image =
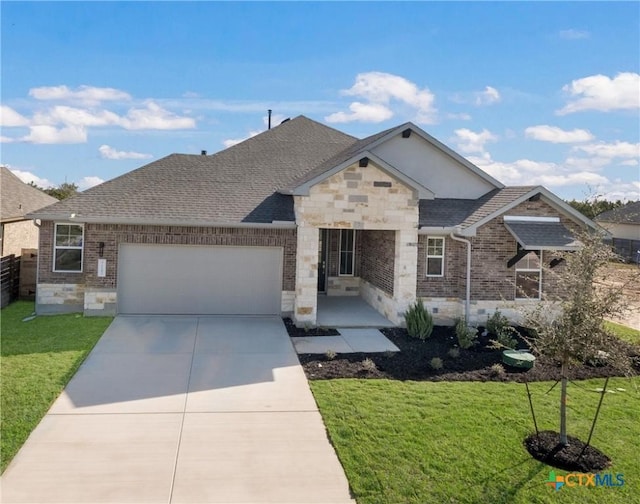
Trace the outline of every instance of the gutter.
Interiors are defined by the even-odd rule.
[[[466,284],[465,309],[465,324],[468,325],[469,323],[470,304],[471,288],[471,242],[467,239],[454,235],[456,234],[452,231],[449,236],[455,241],[461,242],[467,244],[467,257]],[[460,228],[455,230],[460,234]]]
[[[93,217],[85,217],[76,214],[64,215],[59,215],[33,213],[28,216],[33,219],[37,219],[50,221],[88,223],[95,224],[147,225],[160,226],[212,227],[231,228],[260,228],[283,229],[295,229],[297,226],[294,221],[274,221],[270,223],[240,222],[222,222],[179,220],[174,220],[168,221],[152,219],[135,219],[123,217],[117,218]]]

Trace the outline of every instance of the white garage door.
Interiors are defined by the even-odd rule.
[[[118,312],[124,314],[279,314],[281,310],[282,266],[282,249],[275,247],[226,247],[122,244],[119,249],[118,270]]]

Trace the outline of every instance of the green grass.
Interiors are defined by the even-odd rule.
[[[1,383],[0,470],[3,471],[68,382],[113,319],[105,317],[86,318],[78,314],[70,314],[42,317],[26,322],[21,321],[33,312],[34,304],[29,302],[16,302],[3,309],[0,314],[1,343],[0,370]]]
[[[606,328],[610,330],[614,334],[621,339],[634,344],[640,344],[640,331],[627,326],[622,325],[614,322],[605,321],[604,323]]]
[[[346,379],[311,382],[311,387],[358,504],[523,503],[640,503],[640,458],[638,454],[640,431],[640,379],[615,378],[609,381],[609,388],[625,388],[625,392],[606,394],[592,443],[613,459],[612,473],[623,473],[627,484],[618,488],[564,487],[557,493],[545,484],[551,468],[531,458],[521,442],[534,430],[524,384],[510,383],[450,382],[412,382]],[[586,441],[600,394],[590,390],[603,385],[603,379],[569,384],[568,433]],[[545,396],[552,383],[543,382],[530,384],[537,418],[541,430],[558,430],[558,387]]]

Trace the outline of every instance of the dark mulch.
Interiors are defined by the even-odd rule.
[[[541,431],[538,436],[534,433],[525,439],[524,444],[529,453],[536,459],[549,465],[563,470],[587,473],[602,471],[611,465],[611,459],[597,449],[591,446],[585,447],[585,443],[575,437],[567,436],[569,444],[565,446],[559,445],[560,434],[552,431]]]
[[[298,337],[321,336],[335,336],[340,334],[336,329],[315,327],[305,328],[304,327],[300,328],[296,327],[294,323],[291,318],[283,318],[283,321],[290,337]]]
[[[504,364],[504,373],[491,369],[493,364],[502,363],[502,354],[500,350],[489,348],[489,337],[479,339],[479,343],[471,349],[461,350],[458,358],[449,357],[448,351],[458,343],[453,328],[437,326],[428,340],[422,341],[409,337],[405,328],[390,328],[381,330],[401,351],[401,352],[340,354],[330,361],[324,355],[310,354],[301,354],[299,357],[308,379],[356,378],[384,378],[402,380],[437,381],[514,381],[518,382],[556,380],[560,380],[560,369],[557,363],[544,358],[538,358],[533,369],[526,371],[509,367]],[[619,372],[609,366],[575,366],[570,369],[569,378],[573,380],[612,376],[619,376]],[[429,363],[433,357],[440,357],[444,363],[442,369],[437,370],[432,368]],[[640,350],[637,346],[627,345],[630,355],[640,356]],[[527,347],[524,342],[521,338],[518,345],[519,350]],[[640,357],[636,358],[637,370],[640,371]]]

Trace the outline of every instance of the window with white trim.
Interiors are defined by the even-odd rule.
[[[445,243],[444,237],[427,237],[426,268],[426,277],[444,277],[444,265]]]
[[[515,284],[516,288],[515,299],[540,299],[541,289],[541,272],[542,274],[540,255],[542,251],[530,251],[515,264]]]
[[[83,245],[84,229],[82,224],[55,224],[53,272],[82,272],[83,262]]]
[[[339,276],[354,276],[355,243],[355,230],[349,229],[341,229],[340,234],[339,261]]]

